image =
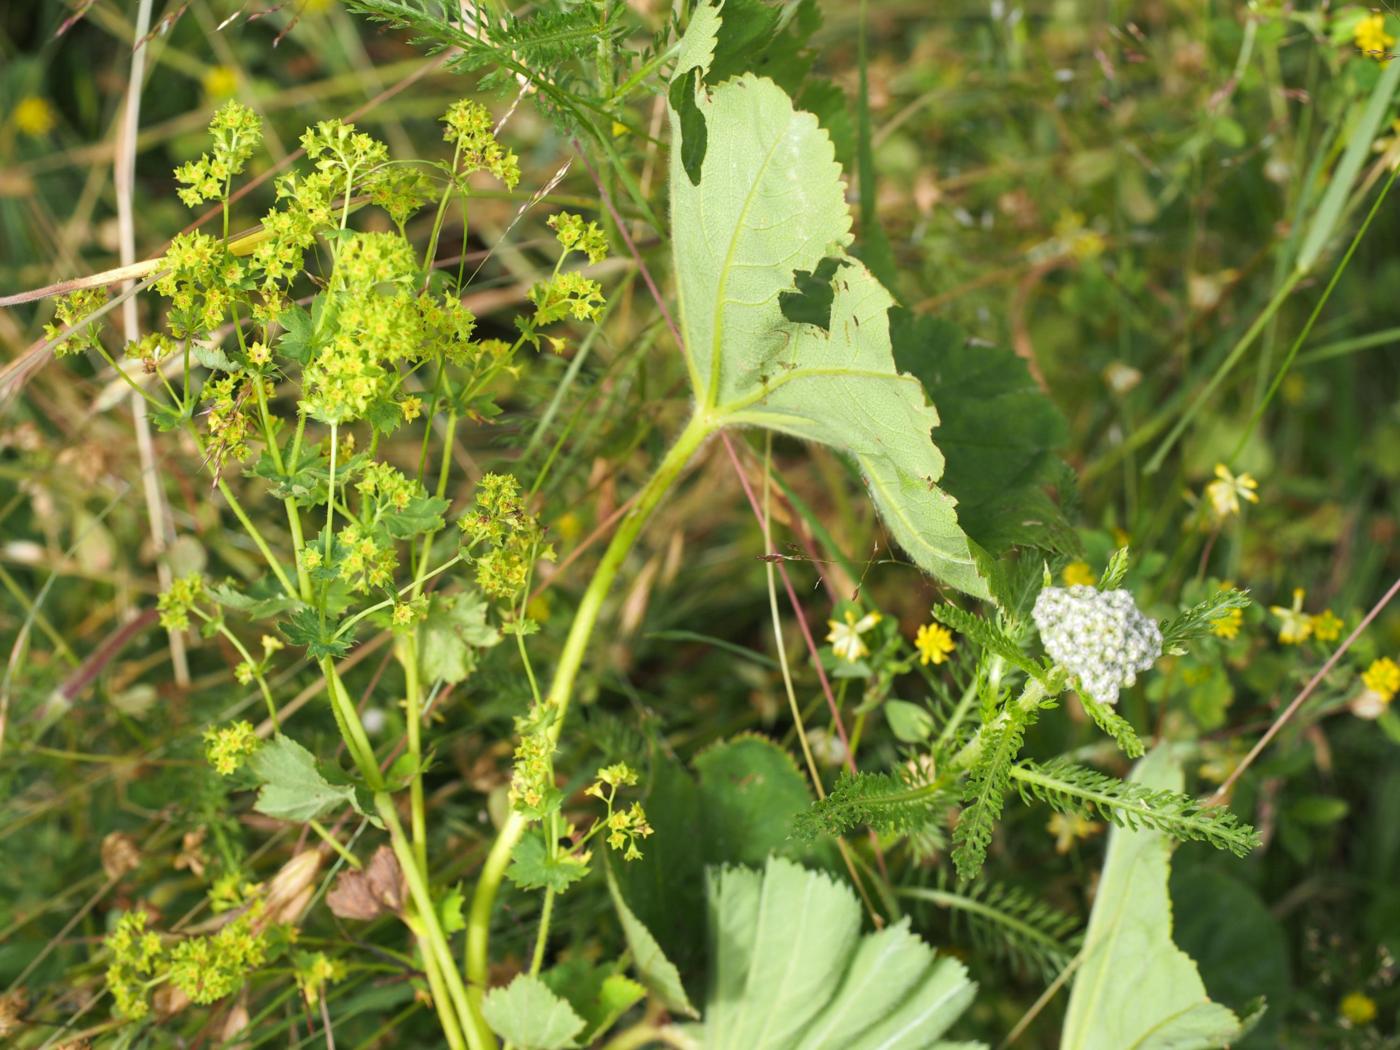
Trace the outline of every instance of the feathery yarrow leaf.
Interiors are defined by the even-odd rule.
[[[1118,779],[1061,758],[1043,764],[1027,761],[1012,768],[1011,774],[1024,801],[1039,800],[1066,814],[1101,818],[1128,829],[1143,827],[1158,830],[1180,841],[1204,841],[1243,857],[1260,844],[1259,834],[1225,807],[1207,807],[1188,795],[1173,791],[1159,790]]]

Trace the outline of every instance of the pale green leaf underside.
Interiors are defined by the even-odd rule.
[[[254,808],[259,812],[278,819],[304,823],[342,806],[356,804],[355,792],[352,786],[331,784],[317,769],[314,757],[307,749],[288,737],[278,734],[251,757],[247,765],[262,783]]]
[[[1242,1031],[1239,1020],[1229,1009],[1210,1001],[1194,962],[1172,941],[1172,911],[1168,888],[1171,841],[1159,831],[1113,829],[1100,884],[1085,937],[1084,960],[1075,978],[1061,1039],[1062,1050],[1205,1050],[1226,1045]],[[1184,777],[1169,745],[1155,749],[1137,765],[1130,780],[1153,787],[1181,791]]]
[[[693,1029],[700,1046],[752,1050],[934,1050],[948,1046],[939,1039],[976,994],[960,962],[939,957],[902,923],[861,937],[861,910],[853,893],[824,874],[772,857],[763,871],[741,868],[711,870],[708,888],[710,979],[704,1022]]]
[[[980,597],[988,594],[956,515],[954,500],[936,487],[944,462],[929,433],[939,420],[917,380],[895,369],[888,329],[889,295],[861,263],[845,254],[852,222],[831,141],[811,114],[795,110],[788,96],[770,80],[747,75],[698,91],[696,101],[709,137],[698,186],[687,177],[681,159],[681,120],[673,109],[671,188],[675,268],[687,362],[698,403],[716,425],[760,426],[831,446],[853,456],[891,533],[920,566],[949,584]],[[814,272],[826,256],[843,260],[835,277],[829,330],[785,319],[779,297],[795,288],[795,271]],[[714,8],[699,7],[682,47],[676,76],[707,67],[714,31]]]
[[[565,1050],[578,1046],[576,1039],[586,1024],[568,1002],[557,995],[539,977],[521,973],[507,987],[491,989],[482,1000],[482,1013],[495,1033],[522,1050]]]

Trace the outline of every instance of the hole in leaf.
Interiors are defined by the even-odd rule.
[[[779,303],[782,314],[789,322],[810,324],[829,331],[831,309],[834,298],[832,282],[839,268],[845,265],[845,260],[832,257],[827,257],[821,260],[814,271],[795,271],[794,276],[795,290],[780,293]]]
[[[669,91],[669,103],[679,118],[681,136],[680,153],[683,168],[693,185],[699,185],[702,165],[707,149],[708,133],[705,118],[696,101],[696,94],[700,87],[701,69],[695,66],[673,82]]]

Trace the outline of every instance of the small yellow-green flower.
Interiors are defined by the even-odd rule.
[[[37,138],[44,137],[52,131],[58,120],[53,106],[47,99],[37,96],[27,96],[19,101],[13,113],[14,124],[22,134]]]
[[[852,663],[857,662],[870,651],[860,636],[879,623],[881,619],[880,613],[872,612],[858,619],[854,611],[847,609],[843,621],[828,620],[829,632],[826,640],[831,643],[834,653],[840,658]]]
[[[1331,642],[1337,640],[1340,636],[1345,623],[1329,609],[1311,618],[1312,630],[1313,637],[1320,642]]]
[[[258,750],[260,743],[253,726],[248,721],[238,721],[221,728],[209,728],[203,733],[206,749],[206,757],[212,767],[223,776],[233,775],[248,757]]]
[[[1305,595],[1305,589],[1295,588],[1293,592],[1293,601],[1291,607],[1271,606],[1269,611],[1280,620],[1278,639],[1283,644],[1300,644],[1312,635],[1313,627],[1312,617],[1301,610]]]
[[[1243,611],[1237,607],[1227,610],[1211,622],[1210,627],[1212,633],[1219,637],[1229,640],[1233,640],[1238,636],[1243,620]]]
[[[1096,581],[1096,576],[1088,563],[1083,561],[1076,561],[1068,564],[1062,571],[1062,581],[1067,586],[1093,586]]]
[[[1392,659],[1387,657],[1374,661],[1362,675],[1362,680],[1367,689],[1379,696],[1383,702],[1389,703],[1400,690],[1400,666]]]
[[[1367,1025],[1373,1022],[1377,1014],[1377,1006],[1374,1000],[1363,992],[1353,991],[1343,998],[1339,1006],[1339,1011],[1344,1019],[1354,1025]]]
[[[915,645],[920,655],[920,663],[924,665],[930,664],[939,665],[946,661],[955,648],[954,640],[950,631],[941,625],[934,623],[921,626],[916,633]]]
[[[1223,464],[1217,464],[1214,471],[1216,479],[1206,485],[1205,493],[1216,519],[1221,521],[1240,512],[1240,500],[1257,503],[1259,499],[1257,492],[1258,483],[1248,472],[1235,475]]]
[[[1361,19],[1356,25],[1354,32],[1354,41],[1359,50],[1371,56],[1379,58],[1384,57],[1391,46],[1396,43],[1396,38],[1386,31],[1384,14],[1374,13]]]

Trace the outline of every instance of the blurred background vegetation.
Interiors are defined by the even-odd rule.
[[[1113,546],[1134,546],[1131,586],[1161,610],[1226,579],[1255,593],[1237,637],[1163,666],[1124,706],[1140,729],[1200,738],[1199,790],[1219,780],[1397,576],[1396,516],[1400,506],[1400,225],[1394,199],[1379,209],[1286,372],[1281,368],[1400,155],[1391,107],[1318,262],[1285,297],[1304,231],[1400,35],[1395,11],[1323,3],[1072,0],[821,3],[815,67],[845,94],[837,148],[853,168],[865,109],[876,177],[867,181],[904,302],[960,326],[977,343],[1014,349],[1065,416],[1061,456],[1078,475],[1057,492],[1083,545],[1050,567],[1067,579],[1100,571]],[[174,682],[166,638],[153,622],[157,562],[253,579],[257,563],[223,518],[190,447],[159,439],[159,471],[180,539],[162,554],[152,546],[126,395],[108,369],[81,360],[38,370],[0,416],[0,650],[6,655],[0,802],[0,987],[27,990],[25,1047],[58,1042],[106,1019],[95,950],[113,914],[141,898],[176,922],[220,875],[268,878],[287,857],[292,835],[255,815],[202,765],[195,729],[254,704],[217,642],[194,642],[188,686]],[[1364,706],[1362,672],[1400,649],[1400,613],[1385,610],[1237,791],[1235,807],[1265,834],[1266,846],[1244,862],[1193,846],[1179,850],[1173,881],[1179,941],[1199,961],[1212,996],[1235,1008],[1264,993],[1271,1009],[1248,1046],[1396,1046],[1400,939],[1400,726],[1384,700]],[[263,115],[268,147],[255,172],[286,160],[307,123],[351,115],[401,156],[442,156],[439,115],[475,82],[330,0],[157,2],[137,149],[137,258],[153,257],[192,217],[174,196],[171,168],[200,154],[213,107],[235,97]],[[749,728],[792,743],[770,632],[759,534],[727,465],[711,455],[645,539],[598,651],[586,730],[563,769],[628,749],[689,759],[710,743]],[[0,7],[0,296],[117,264],[113,170],[133,35],[134,2],[33,0]],[[543,478],[538,495],[563,557],[585,542],[632,490],[682,414],[683,371],[632,271],[618,263],[607,280],[615,304],[603,332],[523,372],[502,399],[507,412],[458,435],[463,493],[484,468]],[[597,210],[596,191],[558,128],[508,91],[486,94],[526,172],[518,191],[477,197],[469,231],[448,227],[480,272],[467,302],[504,331],[530,282],[550,265],[544,216],[562,206]],[[443,703],[435,818],[463,875],[478,864],[507,773],[509,720],[526,694],[513,665],[491,659]],[[933,588],[875,555],[879,533],[864,497],[831,455],[778,443],[778,469],[906,635],[926,619]],[[1001,892],[1025,891],[1083,919],[1105,840],[1098,827],[1048,826],[1044,808],[1014,808],[987,871]],[[981,986],[968,1034],[999,1039],[1041,995],[1048,976],[942,908],[916,914],[921,933],[967,958]],[[344,1045],[431,1045],[432,1021],[407,982],[362,965],[329,991]],[[658,98],[638,96],[614,141],[652,201],[665,189]],[[839,564],[793,559],[816,621],[857,583]],[[52,304],[0,309],[2,356],[15,360],[40,338]],[[301,1011],[284,999],[253,1003],[257,1042],[313,1037]],[[1345,627],[1285,645],[1269,606],[1290,607],[1299,588],[1306,613],[1332,612]],[[552,640],[587,575],[564,561],[535,607]],[[605,894],[582,890],[565,915],[576,944],[611,938]],[[1207,490],[1217,463],[1256,479],[1258,501],[1218,515]],[[1082,720],[1051,718],[1034,731],[1033,752],[1097,746]],[[864,766],[903,760],[901,743],[874,717]],[[520,961],[533,925],[523,896],[498,932]],[[1036,1018],[1016,1045],[1054,1046],[1062,995]],[[353,684],[369,695],[386,649],[360,646]],[[635,0],[638,39],[665,26],[669,8]],[[306,734],[335,739],[325,711],[306,705]],[[348,934],[326,922],[306,932],[310,943],[343,944]],[[241,207],[245,226],[271,203],[267,184]],[[396,733],[398,709],[377,698],[380,732]],[[1258,336],[1228,369],[1230,350],[1262,315]],[[311,677],[291,666],[279,686],[292,698]],[[934,861],[910,878],[940,879]],[[636,222],[644,249],[660,237]],[[548,200],[521,210],[548,183]]]

